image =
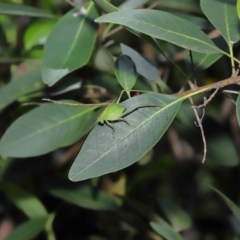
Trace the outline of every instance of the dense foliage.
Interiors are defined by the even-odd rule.
[[[179,240],[184,239],[219,240],[240,239],[239,176],[240,117],[239,76],[240,4],[235,0],[187,0],[181,1],[131,0],[53,1],[49,0],[41,1],[26,0],[10,1],[5,0],[0,3],[0,204],[0,240],[57,239],[86,239],[93,240],[118,239],[139,240],[156,239]]]

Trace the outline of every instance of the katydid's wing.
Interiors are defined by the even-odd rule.
[[[104,111],[102,115],[102,120],[107,121],[114,121],[120,119],[123,115],[123,113],[125,109],[125,107],[119,104],[111,104],[113,105],[109,105]]]
[[[114,135],[112,135],[112,129],[106,125],[96,125],[87,138],[81,150],[71,168],[69,174],[69,179],[73,181],[79,181],[99,176],[120,170],[136,162],[158,142],[168,128],[175,117],[184,98],[178,99],[176,97],[168,95],[153,93],[147,93],[130,99],[121,103],[121,105],[125,106],[127,112],[137,106],[148,105],[158,105],[161,107],[141,107],[124,117],[129,122],[131,126],[122,121],[114,123],[115,129]]]

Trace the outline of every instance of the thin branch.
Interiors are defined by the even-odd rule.
[[[240,68],[240,63],[237,68],[235,73],[235,77],[238,76]]]
[[[107,106],[113,104],[108,102],[107,104],[106,102],[104,103],[92,104],[88,104],[74,103],[70,103],[53,100],[49,99],[42,98],[44,99],[41,100],[54,103],[63,105],[74,106],[86,106],[90,107],[91,106]]]
[[[220,88],[216,88],[215,90],[208,99],[205,97],[204,98],[204,103],[200,105],[196,106],[192,106],[193,108],[197,108],[197,109],[201,108],[205,108],[208,103],[212,100]]]
[[[228,90],[224,90],[222,91],[226,93],[237,94],[238,96],[239,92],[239,91]]]
[[[153,9],[159,5],[161,4],[158,2],[154,2],[156,3],[153,3],[146,8],[149,9]]]
[[[22,103],[21,106],[26,106],[37,105],[41,106],[39,105],[45,105],[46,103],[33,102],[30,102],[26,103]]]
[[[202,163],[204,163],[206,159],[207,147],[206,139],[205,137],[204,130],[202,125],[202,121],[203,117],[201,118],[200,119],[197,111],[196,108],[193,107],[193,110],[195,114],[197,121],[198,126],[200,129],[202,137],[203,145],[203,154]],[[194,105],[192,98],[190,97],[189,99],[192,105]]]
[[[119,26],[115,28],[104,35],[102,37],[101,41],[103,41],[110,36],[118,32],[123,29],[123,26]]]
[[[183,97],[189,95],[193,96],[193,95],[207,91],[209,91],[213,89],[218,89],[234,84],[239,84],[240,82],[240,76],[236,76],[238,77],[232,77],[219,81],[215,83],[210,84],[200,87],[196,87],[193,89],[188,90],[186,91],[173,94],[174,96],[179,97]]]
[[[200,119],[201,124],[202,122],[202,121],[205,115],[205,108],[203,108],[202,111],[203,111],[202,116]],[[199,127],[199,125],[195,120],[194,122],[197,127]],[[192,106],[193,108],[195,107],[193,106]]]
[[[114,40],[111,40],[107,42],[104,44],[105,49],[106,48],[107,48],[113,44],[114,44]]]

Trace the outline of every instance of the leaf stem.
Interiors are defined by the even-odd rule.
[[[231,61],[232,71],[232,76],[236,75],[235,74],[235,66],[234,61],[233,57],[234,59],[233,52],[233,46],[230,41],[229,45],[229,49],[231,57]]]

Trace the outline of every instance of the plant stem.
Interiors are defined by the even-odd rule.
[[[207,85],[200,87],[196,87],[192,89],[186,91],[173,94],[175,96],[180,97],[184,97],[184,96],[188,97],[189,95],[192,96],[202,92],[209,91],[213,89],[221,88],[225,87],[229,85],[236,84],[240,83],[240,76],[235,76],[217,82],[212,84]]]

